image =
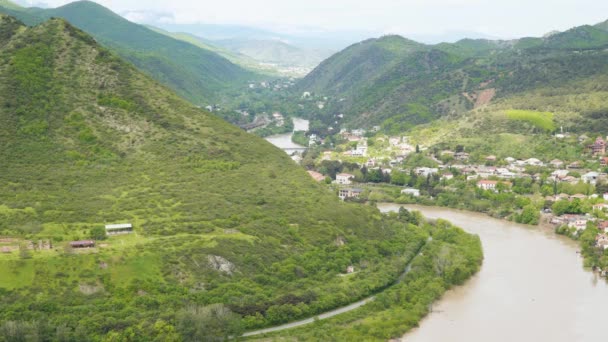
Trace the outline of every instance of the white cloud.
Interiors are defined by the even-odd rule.
[[[233,0],[212,1],[180,0],[165,1],[156,0],[96,0],[101,4],[119,13],[125,13],[130,20],[138,21],[157,20],[161,22],[192,23],[202,22],[250,25],[281,30],[293,30],[298,27],[317,28],[321,31],[350,30],[399,33],[405,35],[436,34],[447,32],[473,32],[481,30],[483,34],[501,37],[513,37],[527,35],[540,35],[555,29],[564,30],[577,25],[593,23],[608,19],[608,1],[602,0],[393,0]],[[56,6],[66,4],[66,0],[41,0]],[[159,13],[171,15],[154,16]],[[31,2],[36,0],[21,0]]]

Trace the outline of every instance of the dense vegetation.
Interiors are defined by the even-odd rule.
[[[413,259],[410,272],[397,284],[377,296],[374,301],[357,310],[327,320],[319,321],[309,326],[277,334],[281,337],[294,337],[301,340],[336,341],[384,341],[402,336],[405,332],[417,326],[419,320],[428,313],[433,302],[446,290],[455,285],[461,284],[479,269],[483,258],[479,239],[466,234],[461,230],[442,220],[426,223],[419,213],[401,209],[398,214],[392,214],[398,219],[423,228],[433,237],[423,248],[422,253]]]
[[[451,117],[505,98],[542,88],[550,90],[606,74],[608,66],[607,60],[608,32],[602,24],[595,26],[582,26],[544,38],[527,38],[511,41],[463,40],[453,44],[424,45],[396,36],[387,36],[358,43],[329,58],[297,84],[298,95],[305,91],[331,98],[318,116],[328,125],[332,125],[336,113],[344,113],[347,125],[359,126],[383,125],[386,132],[396,134],[411,128],[415,125],[443,117]],[[551,130],[556,127],[545,125],[541,129]],[[525,105],[513,109],[532,109]],[[552,106],[546,106],[537,110],[545,111]]]
[[[98,4],[88,1],[77,1],[61,7],[51,9],[8,7],[0,3],[0,12],[15,16],[29,25],[37,24],[51,17],[63,18],[91,35],[98,41],[138,67],[185,98],[198,105],[205,105],[218,100],[225,92],[235,88],[244,88],[247,81],[258,78],[259,76],[236,65],[213,51],[156,32],[144,26],[132,23]]]
[[[109,340],[158,341],[217,339],[251,329],[315,314],[377,292],[394,283],[407,262],[426,241],[429,230],[379,213],[375,208],[340,202],[336,196],[317,184],[282,151],[185,102],[95,42],[93,38],[59,18],[28,29],[11,17],[0,16],[0,152],[0,272],[0,341],[15,339],[85,341]],[[99,237],[105,223],[131,222],[135,233],[101,239],[93,249],[76,249],[68,242]],[[472,238],[458,233],[459,239],[446,241],[446,249],[457,252]],[[454,279],[460,282],[475,270],[461,265]],[[360,271],[349,277],[338,276],[351,264]],[[426,285],[433,277],[410,281]],[[444,248],[439,237],[430,245]]]

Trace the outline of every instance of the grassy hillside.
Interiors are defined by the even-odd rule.
[[[77,27],[92,35],[99,42],[115,51],[138,67],[175,91],[180,95],[196,104],[207,104],[218,99],[222,93],[235,87],[243,87],[246,81],[258,77],[255,73],[246,70],[214,52],[183,41],[174,39],[153,31],[144,26],[132,23],[98,4],[88,1],[78,1],[53,9],[23,9],[13,10],[0,7],[0,11],[15,16],[26,23],[32,25],[52,17],[64,18]]]
[[[351,126],[369,126],[383,124],[387,131],[396,133],[438,118],[458,115],[509,96],[543,87],[558,86],[565,82],[584,79],[605,73],[608,67],[608,32],[600,28],[601,24],[596,27],[583,26],[542,38],[527,38],[511,41],[497,41],[465,39],[453,44],[423,45],[398,37],[392,36],[369,40],[354,45],[331,57],[297,84],[298,95],[305,91],[310,91],[321,97],[326,95],[331,97],[323,110],[317,116],[328,125],[334,122],[334,113],[345,113],[345,123]]]
[[[10,17],[0,16],[0,146],[0,326],[0,341],[12,341],[19,338],[80,341],[117,340],[150,341],[200,340],[238,334],[243,330],[274,324],[312,315],[374,293],[394,283],[408,261],[416,254],[431,232],[422,225],[407,224],[367,206],[344,203],[313,180],[282,151],[187,103],[98,44],[92,37],[58,18],[29,29]],[[104,238],[104,224],[132,222],[135,233]],[[69,241],[97,239],[96,248],[81,250],[72,248]],[[359,272],[348,277],[339,276],[352,264]]]
[[[459,144],[482,159],[487,155],[494,154],[501,158],[510,156],[524,159],[535,157],[548,161],[554,158],[573,161],[581,159],[584,146],[578,143],[577,138],[579,134],[604,135],[608,122],[608,80],[605,71],[596,76],[564,82],[560,85],[551,84],[527,91],[513,94],[507,97],[500,99],[489,105],[451,118],[446,118],[414,128],[410,133],[415,143],[439,148],[455,149]],[[571,137],[566,139],[555,138],[550,134],[562,130],[566,133],[572,133]]]

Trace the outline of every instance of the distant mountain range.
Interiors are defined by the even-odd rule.
[[[417,124],[428,122],[441,117],[457,115],[511,96],[540,88],[551,88],[605,74],[608,70],[608,24],[604,22],[593,26],[587,25],[539,38],[525,38],[507,41],[496,41],[480,39],[464,39],[457,42],[432,45],[421,44],[398,36],[387,36],[376,39],[370,39],[353,45],[327,59],[297,84],[297,96],[303,92],[314,92],[317,96],[331,96],[320,116],[328,125],[332,124],[337,113],[345,114],[345,123],[357,126],[385,125],[389,130],[402,131]]]
[[[333,52],[329,50],[310,50],[302,49],[278,40],[257,40],[235,39],[222,40],[214,41],[215,44],[237,53],[248,56],[258,61],[276,64],[280,66],[297,66],[305,68],[314,68],[327,57],[331,56]]]
[[[127,20],[96,3],[88,1],[78,1],[55,9],[23,8],[4,0],[0,5],[0,11],[16,17],[28,25],[34,25],[52,17],[64,18],[76,26],[95,37],[101,43],[117,52],[123,57],[135,65],[195,104],[203,105],[220,98],[225,91],[238,87],[243,87],[247,81],[259,78],[257,74],[233,63],[212,50],[174,39]]]
[[[239,39],[211,40],[200,37],[194,34],[181,32],[171,32],[152,26],[147,26],[152,30],[179,40],[185,41],[202,48],[215,52],[236,64],[257,72],[278,76],[292,76],[303,77],[323,60],[334,52],[299,48],[277,40],[261,40]]]

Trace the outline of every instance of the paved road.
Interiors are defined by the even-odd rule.
[[[346,306],[332,310],[318,315],[314,317],[277,326],[248,332],[241,335],[245,337],[285,330],[312,323],[316,320],[321,320],[333,317],[356,309],[374,300],[376,296],[371,296]],[[396,283],[400,283],[411,269],[411,264],[415,258],[415,256],[408,264]],[[433,239],[429,237],[423,246],[421,246],[416,256],[420,255],[425,244]]]

